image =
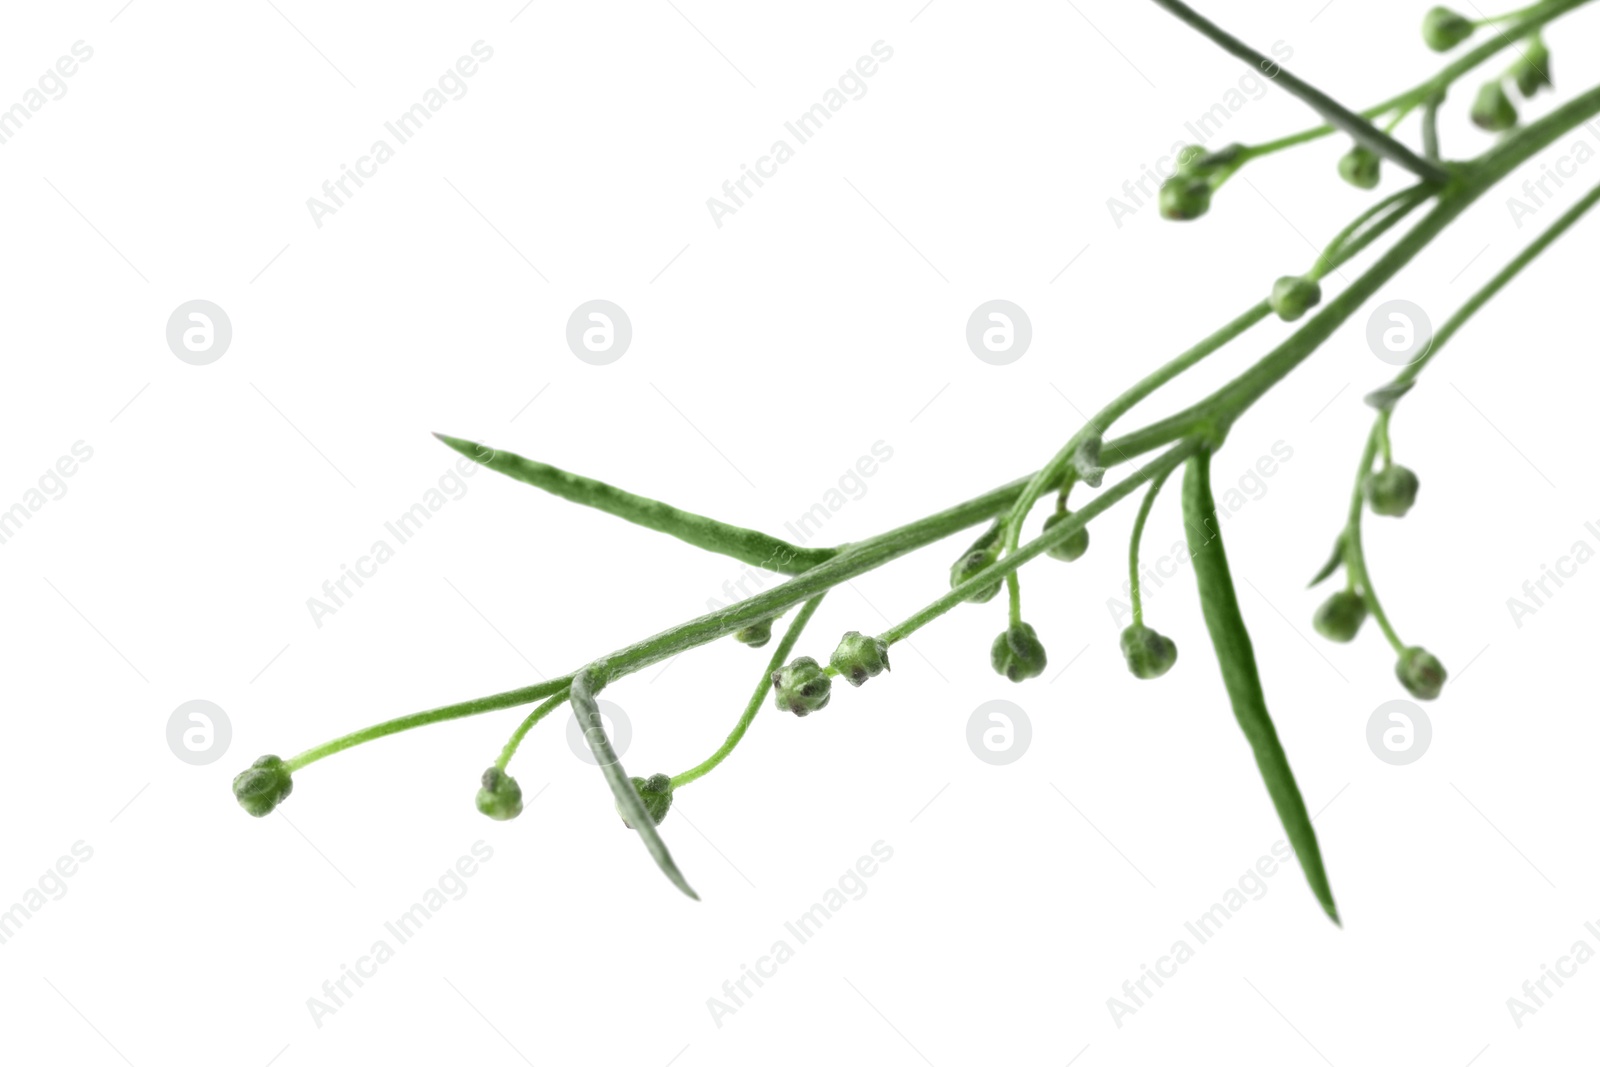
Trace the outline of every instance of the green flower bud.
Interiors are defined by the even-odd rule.
[[[255,817],[266,816],[292,792],[292,783],[290,771],[282,759],[274,755],[267,755],[258,759],[247,769],[234,778],[232,788],[237,801],[246,812]]]
[[[1298,276],[1282,276],[1275,282],[1268,300],[1271,309],[1285,322],[1292,322],[1300,318],[1311,308],[1316,306],[1321,300],[1321,290],[1319,284],[1310,278]]]
[[[1514,128],[1518,121],[1518,113],[1498,80],[1483,84],[1471,110],[1471,119],[1479,127],[1490,132],[1502,132]]]
[[[952,589],[960,585],[998,560],[1001,549],[1001,524],[997,521],[969,547],[966,553],[951,566],[950,583]],[[973,603],[982,603],[992,599],[1000,591],[1001,583],[997,582],[991,586],[985,587],[968,596],[967,601]]]
[[[1172,640],[1143,625],[1130,625],[1121,634],[1120,645],[1130,671],[1136,677],[1142,679],[1153,679],[1162,676],[1174,665],[1177,658],[1176,645]]]
[[[670,777],[659,773],[647,779],[634,776],[630,779],[633,787],[643,802],[646,810],[655,825],[660,825],[666,816],[671,806],[673,797],[673,789]],[[630,829],[634,828],[618,803],[617,810],[625,826]]]
[[[1473,34],[1474,28],[1470,20],[1447,8],[1438,5],[1426,13],[1422,26],[1422,36],[1428,47],[1437,52],[1448,52]]]
[[[770,641],[772,634],[772,619],[765,619],[751,624],[737,631],[733,635],[734,639],[753,648],[760,648]]]
[[[1364,600],[1359,593],[1347,590],[1335,593],[1318,607],[1313,617],[1313,628],[1324,637],[1332,641],[1343,643],[1351,641],[1357,634],[1368,613]]]
[[[1419,480],[1416,474],[1407,468],[1393,464],[1369,475],[1364,486],[1365,495],[1372,511],[1378,515],[1393,517],[1403,517],[1413,505],[1419,488]]]
[[[523,811],[522,790],[516,780],[497,767],[491,766],[482,775],[481,786],[476,796],[476,808],[483,814],[498,821],[504,821],[516,818]]]
[[[1025,622],[1010,627],[996,638],[991,647],[991,663],[995,671],[1014,682],[1019,682],[1041,675],[1046,667],[1047,657],[1043,645],[1037,638],[1033,627]]]
[[[1351,185],[1364,190],[1370,190],[1376,188],[1380,180],[1380,158],[1376,153],[1362,145],[1358,144],[1350,149],[1339,161],[1338,168],[1341,177]]]
[[[1396,676],[1411,695],[1421,700],[1432,700],[1438,697],[1446,681],[1447,671],[1438,659],[1421,647],[1413,646],[1404,650],[1396,664]]]
[[[1202,146],[1190,144],[1181,148],[1176,152],[1174,174],[1196,174],[1197,167],[1206,156],[1206,151]]]
[[[1531,98],[1542,88],[1553,86],[1550,71],[1550,57],[1549,52],[1542,39],[1535,37],[1530,43],[1527,49],[1512,67],[1512,73],[1519,91],[1526,98]]]
[[[854,687],[858,687],[870,678],[890,669],[887,643],[880,639],[866,636],[856,631],[850,631],[844,635],[830,659],[830,665]]]
[[[831,693],[831,680],[812,657],[800,657],[770,675],[778,709],[792,712],[801,718],[828,705]]]
[[[1072,534],[1063,542],[1047,551],[1049,556],[1056,559],[1071,562],[1083,556],[1089,546],[1089,532],[1086,527]],[[1068,518],[1072,513],[1064,510],[1051,515],[1045,522],[1043,529],[1047,532],[1054,526]]]
[[[1199,218],[1209,211],[1213,188],[1207,180],[1180,173],[1166,180],[1160,187],[1158,201],[1161,215],[1169,220],[1187,221]]]

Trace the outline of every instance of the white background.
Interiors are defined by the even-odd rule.
[[[7,1061],[97,1064],[570,1063],[1082,1063],[1548,1063],[1589,1055],[1600,964],[1587,965],[1518,1029],[1505,1003],[1600,921],[1600,866],[1592,855],[1593,615],[1600,565],[1584,568],[1518,628],[1505,603],[1600,521],[1592,473],[1594,220],[1565,238],[1442,354],[1395,417],[1396,455],[1424,484],[1410,517],[1368,523],[1370,563],[1398,628],[1453,669],[1424,759],[1392,768],[1367,749],[1367,717],[1400,692],[1377,630],[1335,647],[1311,634],[1312,574],[1340,525],[1370,412],[1359,398],[1392,374],[1365,346],[1365,310],[1236,426],[1214,478],[1234,486],[1279,441],[1293,451],[1224,529],[1276,719],[1317,827],[1346,928],[1333,927],[1291,866],[1119,1028],[1106,1006],[1282,837],[1224,697],[1186,572],[1149,597],[1149,622],[1179,643],[1178,667],[1151,684],[1127,676],[1107,600],[1121,595],[1131,500],[1095,524],[1087,557],[1027,567],[1023,602],[1052,659],[1044,678],[1013,687],[986,662],[1004,601],[954,612],[894,651],[894,670],[803,721],[765,711],[727,764],[683,791],[661,831],[704,902],[674,893],[618,821],[600,775],[567,749],[564,712],[536,728],[513,767],[531,801],[520,820],[497,825],[472,809],[476,781],[522,713],[511,710],[383,740],[304,769],[281,816],[249,820],[229,797],[230,778],[262,752],[290,753],[385,717],[527,684],[698,614],[743,567],[482,472],[336,614],[314,625],[306,604],[452,468],[435,429],[495,444],[720,518],[780,534],[880,440],[894,453],[826,526],[826,543],[871,536],[1031,471],[1109,397],[1255,300],[1373,198],[1337,180],[1338,138],[1249,166],[1194,225],[1163,223],[1148,204],[1115,226],[1106,202],[1251,73],[1148,4],[628,4],[270,4],[116,0],[13,9],[0,45],[7,107],[80,39],[94,55],[0,152],[6,340],[0,506],[16,504],[78,440],[94,454],[0,551],[6,691],[0,908],[20,901],[79,840],[94,854],[0,951],[1,1048]],[[1391,95],[1437,69],[1415,31],[1426,3],[1229,4],[1225,23],[1257,44],[1286,43],[1296,72],[1356,106]],[[609,689],[634,724],[629,771],[676,773],[709,754],[735,719],[767,656],[725,640]],[[1445,315],[1600,174],[1592,163],[1519,229],[1505,197],[1588,135],[1571,134],[1482,202],[1382,292]],[[939,595],[963,537],[861,578],[827,599],[799,651],[824,658],[844,629],[880,630]],[[342,208],[315,226],[305,203],[482,39],[494,58]],[[720,229],[704,204],[880,40],[894,57]],[[320,1027],[306,1006],[479,840],[494,851],[466,888]],[[865,888],[719,1027],[707,1006],[879,840],[894,850]],[[635,340],[616,364],[586,366],[565,347],[566,317],[592,297],[626,308]],[[981,364],[963,340],[968,314],[993,297],[1027,309],[1034,343],[1012,366]],[[200,297],[227,310],[234,341],[211,366],[180,363],[163,336],[172,309]],[[1291,330],[1270,321],[1130,417],[1130,427],[1215,389]],[[964,740],[972,710],[1001,697],[1026,709],[1032,747],[1009,767],[980,763]],[[172,709],[198,697],[226,709],[232,747],[204,768],[179,762],[164,739]],[[1262,141],[1306,126],[1306,108],[1274,87],[1242,105],[1213,144]],[[1600,21],[1581,11],[1549,35],[1562,94],[1587,87]],[[1492,142],[1464,120],[1477,77],[1457,88],[1442,127],[1447,154],[1473,156]],[[1171,492],[1146,532],[1158,553],[1182,536]]]

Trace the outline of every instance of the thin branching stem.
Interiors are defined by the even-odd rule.
[[[822,600],[823,593],[806,602],[791,623],[769,661],[740,718],[721,746],[708,758],[690,769],[672,777],[671,784],[674,789],[699,779],[719,765],[741,741],[761,708],[772,685],[771,676],[786,663],[796,644]]]
[[[1252,65],[1313,108],[1332,126],[1344,131],[1359,143],[1402,166],[1430,185],[1441,186],[1448,180],[1448,173],[1438,165],[1425,160],[1404,144],[1376,126],[1364,116],[1348,108],[1290,72],[1275,61],[1232,35],[1180,0],[1154,0],[1158,5],[1208,38],[1226,51]],[[1408,108],[1412,104],[1408,101],[1401,106]]]

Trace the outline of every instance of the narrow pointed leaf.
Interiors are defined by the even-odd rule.
[[[1183,489],[1185,526],[1204,615],[1235,716],[1251,748],[1265,784],[1311,888],[1327,915],[1337,924],[1339,920],[1311,820],[1269,714],[1250,639],[1242,617],[1223,546],[1210,485],[1210,452],[1203,450],[1188,458]]]
[[[1364,402],[1378,411],[1388,411],[1392,410],[1400,398],[1412,389],[1415,384],[1415,379],[1397,380],[1367,394],[1364,398]]]
[[[1313,588],[1334,574],[1344,561],[1344,537],[1342,533],[1335,541],[1333,550],[1329,558],[1308,584],[1308,588]]]
[[[608,782],[619,807],[626,814],[628,823],[638,832],[658,866],[671,882],[693,900],[701,899],[679,870],[658,833],[654,822],[616,754],[605,732],[598,707],[593,695],[591,675],[586,668],[574,677],[571,688],[571,702],[585,737]]]
[[[440,441],[480,465],[565,499],[606,512],[646,528],[666,533],[694,546],[731,557],[757,567],[789,575],[798,574],[835,555],[834,549],[804,548],[752,529],[727,524],[499,449],[435,433]]]

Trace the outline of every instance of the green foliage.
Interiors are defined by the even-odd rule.
[[[1211,500],[1210,461],[1236,421],[1314,352],[1472,204],[1504,178],[1600,112],[1600,87],[1583,93],[1521,129],[1498,79],[1481,96],[1473,117],[1509,134],[1477,159],[1443,162],[1438,151],[1434,113],[1452,84],[1516,40],[1530,41],[1528,52],[1506,75],[1527,96],[1548,86],[1548,55],[1538,34],[1547,23],[1587,0],[1547,0],[1495,20],[1496,33],[1417,86],[1358,114],[1281,69],[1276,81],[1320,113],[1327,124],[1260,145],[1182,150],[1176,175],[1160,190],[1161,213],[1174,218],[1197,218],[1209,209],[1214,192],[1247,163],[1342,130],[1356,143],[1339,165],[1342,178],[1359,189],[1374,188],[1384,159],[1418,176],[1422,183],[1371,204],[1334,237],[1309,272],[1286,275],[1248,308],[1114,397],[1032,474],[876,536],[831,548],[805,547],[690,512],[516,455],[444,436],[447,446],[511,478],[705,549],[791,577],[744,600],[660,631],[547,681],[376,723],[300,753],[290,761],[265,756],[234,780],[235,796],[250,815],[265,816],[291,792],[291,773],[346,748],[417,727],[542,701],[522,722],[482,781],[477,806],[491,818],[512,818],[521,810],[521,790],[505,770],[523,737],[556,706],[569,701],[619,810],[671,883],[698,900],[656,830],[678,789],[710,772],[741,742],[772,688],[776,707],[803,716],[828,705],[835,673],[856,686],[888,669],[890,647],[963,604],[984,604],[1011,585],[1010,624],[991,646],[991,666],[1013,682],[1042,675],[1048,658],[1032,626],[1021,621],[1018,570],[1041,555],[1077,560],[1088,546],[1087,524],[1142,487],[1147,487],[1130,542],[1129,565],[1135,616],[1119,642],[1131,674],[1158,678],[1176,662],[1176,644],[1143,623],[1137,544],[1164,478],[1184,464],[1183,510],[1202,611],[1233,713],[1318,901],[1338,920],[1315,835],[1271,719]],[[728,635],[759,648],[771,642],[773,621],[798,605],[800,609],[773,653],[733,731],[709,758],[679,776],[628,777],[600,720],[595,693],[628,675]],[[1461,325],[1600,199],[1598,189],[1581,198],[1478,291],[1437,331],[1430,351],[1366,398],[1377,411],[1333,554],[1312,585],[1345,568],[1348,585],[1316,610],[1315,628],[1335,641],[1352,641],[1368,614],[1396,652],[1398,682],[1417,699],[1436,699],[1447,680],[1442,663],[1422,648],[1402,641],[1381,604],[1363,554],[1363,514],[1404,515],[1416,498],[1417,477],[1389,460],[1388,422],[1422,370]],[[876,637],[849,630],[824,668],[812,657],[789,658],[826,591],[936,542],[986,525],[985,531],[950,568],[950,589]],[[1321,283],[1425,204],[1432,206],[1369,267],[1344,283],[1326,306],[1235,378],[1187,406],[1109,440],[1103,437],[1135,406],[1272,314],[1293,322],[1321,303]],[[1177,0],[1156,2],[1240,59],[1257,63],[1261,55]],[[1474,27],[1460,16],[1437,8],[1424,29],[1432,47],[1455,47]],[[1423,107],[1425,159],[1390,134],[1406,114]],[[1059,492],[1059,505],[1036,539],[1020,540],[1036,502]],[[1065,494],[1078,483],[1100,491],[1068,513]],[[1143,464],[1102,490],[1107,466]]]

